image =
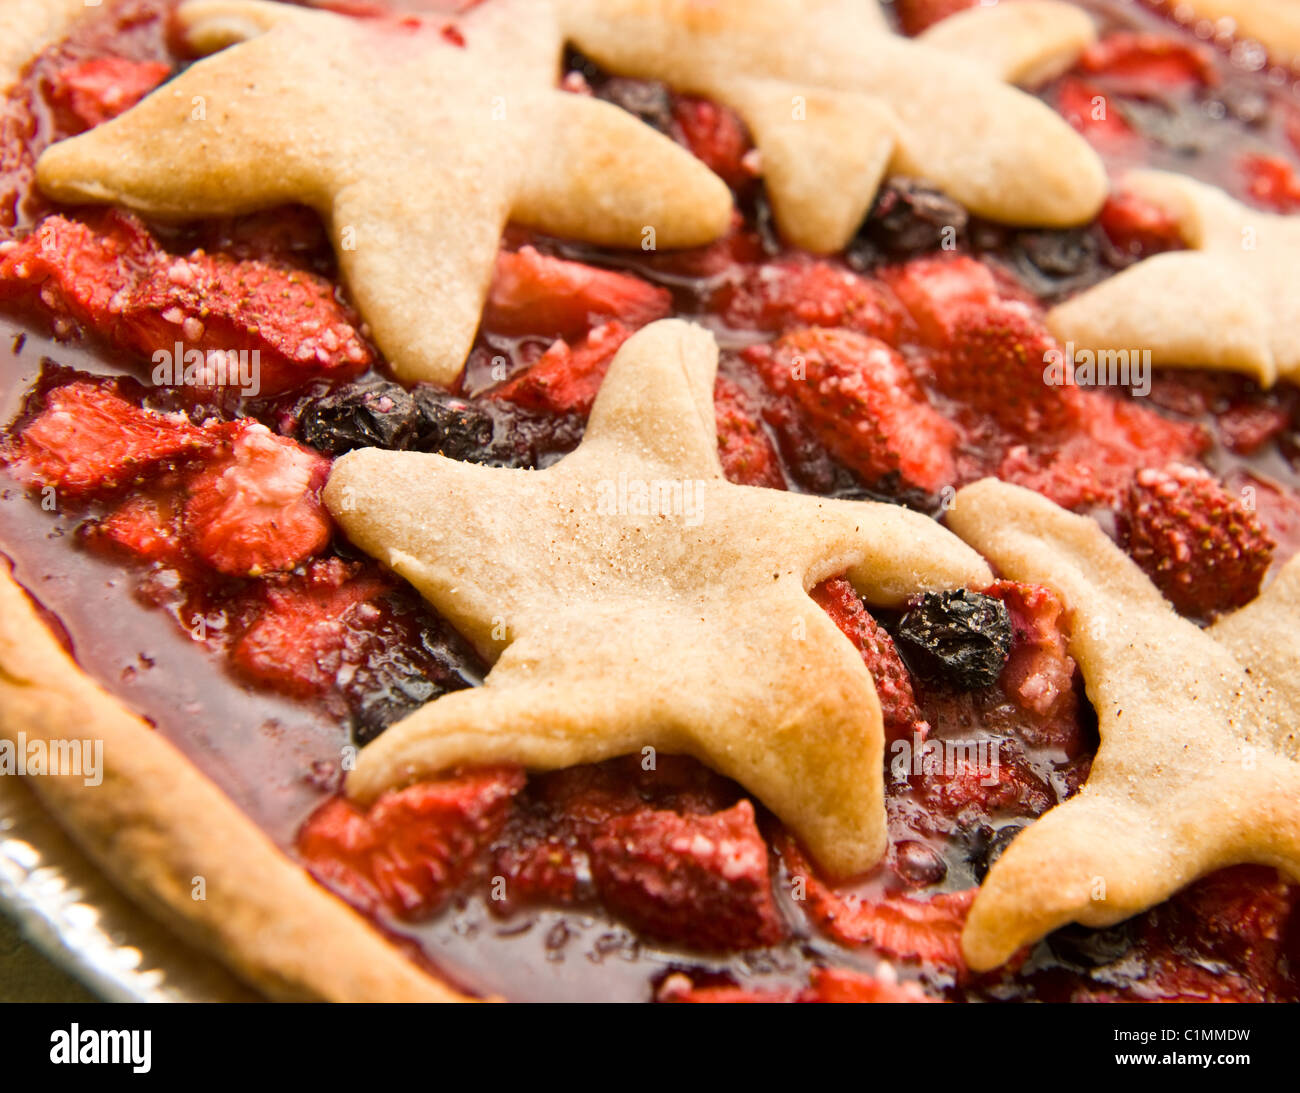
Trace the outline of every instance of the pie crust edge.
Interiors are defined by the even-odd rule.
[[[288,859],[227,796],[151,726],[94,682],[65,652],[5,563],[0,568],[0,736],[18,745],[18,739],[93,738],[104,742],[103,783],[88,787],[80,775],[49,775],[25,778],[55,820],[117,884],[152,915],[276,1000],[453,1002],[473,1000],[411,962],[360,915],[314,882],[301,866]],[[205,880],[206,898],[198,901],[191,894],[197,876]]]

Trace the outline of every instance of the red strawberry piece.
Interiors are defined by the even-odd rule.
[[[1250,198],[1267,209],[1284,214],[1293,213],[1300,209],[1300,179],[1292,162],[1280,156],[1254,154],[1241,157],[1240,168],[1246,180],[1246,191]]]
[[[787,834],[778,845],[791,879],[803,882],[804,905],[811,919],[837,941],[850,945],[870,945],[889,959],[915,959],[927,966],[962,972],[965,968],[960,946],[960,935],[976,889],[945,893],[924,901],[902,896],[885,896],[870,900],[851,892],[841,893],[817,876],[799,846]]]
[[[729,326],[742,329],[758,329],[776,332],[805,326],[843,327],[895,343],[905,319],[903,308],[884,284],[831,261],[799,255],[775,260],[748,270],[736,283],[724,286],[714,297],[711,306]]]
[[[1098,216],[1099,223],[1114,246],[1124,253],[1135,258],[1142,258],[1184,246],[1177,218],[1170,212],[1130,192],[1118,192],[1110,195]]]
[[[939,1003],[938,999],[928,997],[916,982],[899,982],[897,978],[879,971],[875,976],[847,969],[818,967],[813,971],[809,990],[802,995],[800,1001],[830,1003]]]
[[[933,364],[936,385],[946,394],[994,420],[1013,437],[1036,438],[1076,426],[1079,412],[1076,387],[1048,384],[1048,365],[1059,357],[1067,383],[1071,377],[1061,349],[1038,318],[1025,304],[1005,302],[989,306],[969,305],[956,307],[949,315],[949,344],[934,355]]]
[[[252,620],[230,648],[231,663],[247,678],[299,698],[324,693],[334,682],[343,663],[349,623],[365,626],[368,621],[357,608],[387,591],[388,583],[372,574],[366,574],[336,558],[311,563],[305,574],[259,587],[250,612]]]
[[[1242,499],[1247,508],[1252,508],[1266,532],[1277,544],[1273,556],[1274,567],[1282,566],[1300,551],[1300,498],[1290,489],[1241,469],[1226,475],[1224,482],[1225,489]]]
[[[1082,427],[1062,439],[1057,447],[1036,450],[1025,444],[1008,449],[996,471],[997,477],[1036,490],[1068,510],[1091,504],[1114,504],[1139,469],[1197,457],[1210,445],[1209,432],[1199,425],[1172,421],[1131,400],[1116,398],[1100,391],[1080,390],[1077,395]]]
[[[927,808],[927,822],[921,826],[935,833],[943,833],[949,828],[940,818],[969,823],[999,816],[1034,817],[1041,815],[1058,802],[1052,790],[1027,764],[1010,741],[1003,741],[995,755],[991,749],[983,756],[972,746],[971,754],[945,758],[934,765],[943,769],[921,774],[913,779]]]
[[[534,334],[576,339],[602,324],[615,319],[634,329],[670,314],[671,297],[667,290],[652,285],[634,276],[544,255],[528,245],[516,251],[500,253],[484,314],[483,325],[493,332],[510,335]]]
[[[955,310],[965,304],[990,306],[999,298],[998,285],[990,269],[971,257],[953,255],[918,258],[904,264],[882,270],[881,277],[892,290],[917,324],[923,341],[931,345],[942,345],[948,340],[951,318]]]
[[[515,795],[525,784],[524,774],[518,767],[489,767],[387,793],[367,810],[343,798],[333,798],[312,814],[299,833],[297,847],[303,861],[316,877],[361,907],[371,911],[386,910],[408,921],[431,915],[476,869],[485,851],[503,827]]]
[[[134,61],[114,55],[87,59],[68,66],[57,73],[51,95],[54,102],[68,111],[83,129],[92,128],[124,112],[166,79],[171,73],[170,65],[155,61]]]
[[[182,415],[159,413],[142,409],[119,396],[109,387],[78,381],[55,389],[46,396],[44,407],[0,453],[17,478],[27,484],[52,486],[70,496],[113,491],[140,481],[163,468],[211,449],[213,440]]]
[[[1217,425],[1220,438],[1225,446],[1237,454],[1253,455],[1271,441],[1284,433],[1291,424],[1292,414],[1286,407],[1274,404],[1255,402],[1244,402],[1232,406],[1217,416]]]
[[[89,540],[92,544],[109,546],[146,561],[173,568],[180,568],[190,561],[179,527],[179,515],[172,494],[163,492],[156,495],[148,494],[131,497],[110,512],[89,530]]]
[[[559,339],[547,351],[524,371],[490,392],[490,397],[504,399],[530,410],[558,413],[588,414],[615,354],[634,331],[616,320],[595,328],[573,347]]]
[[[38,292],[42,302],[52,310],[107,334],[132,288],[157,259],[157,246],[137,218],[112,210],[100,217],[101,232],[84,223],[59,216],[49,216],[20,243],[6,243],[0,256],[0,298],[18,298]]]
[[[494,899],[489,906],[497,914],[508,915],[524,903],[541,902],[556,904],[570,904],[590,895],[589,860],[585,851],[566,835],[551,834],[540,836],[524,836],[509,840],[497,851],[493,861],[493,875],[505,878],[504,899]]]
[[[1129,151],[1141,146],[1139,136],[1123,117],[1118,107],[1118,97],[1109,96],[1097,84],[1072,77],[1061,80],[1058,90],[1056,106],[1059,113],[1090,142],[1101,148],[1113,151]]]
[[[1300,953],[1300,938],[1292,924],[1300,889],[1283,881],[1275,869],[1251,864],[1221,869],[1185,889],[1159,911],[1160,936],[1167,937],[1174,947],[1187,947],[1202,953],[1212,961],[1226,962],[1251,982],[1280,992],[1289,973],[1294,976],[1294,965],[1287,967]]]
[[[643,260],[651,269],[671,275],[701,279],[713,279],[727,276],[738,278],[744,275],[748,266],[763,260],[765,255],[762,239],[746,225],[743,215],[738,211],[734,211],[729,234],[706,246],[677,251],[658,253]]]
[[[1127,551],[1177,609],[1188,615],[1206,616],[1245,605],[1255,597],[1271,562],[1275,544],[1254,513],[1204,471],[1175,463],[1164,470],[1140,470],[1128,492],[1121,518],[1121,535]]]
[[[980,0],[895,0],[895,8],[904,34],[915,36],[950,16],[979,5]]]
[[[719,457],[728,480],[739,484],[784,489],[786,485],[775,448],[765,431],[753,400],[739,385],[720,375],[715,385],[715,409]]]
[[[322,375],[343,379],[357,375],[374,359],[328,280],[308,273],[196,252],[179,258],[163,252],[136,219],[113,211],[99,218],[100,230],[59,216],[47,217],[27,239],[8,248],[0,259],[0,297],[38,294],[47,307],[67,315],[128,350],[150,356],[161,350],[174,355],[178,342],[185,352],[202,353],[205,364],[216,364],[211,354],[247,353],[260,355],[254,376],[261,395],[280,393]],[[212,372],[195,372],[196,386],[212,386]],[[174,369],[191,362],[172,360]]]
[[[187,257],[161,257],[123,306],[114,336],[129,348],[146,355],[183,343],[187,351],[259,354],[255,394],[279,394],[320,376],[343,380],[361,374],[374,358],[356,328],[353,315],[338,302],[331,282],[313,274],[269,266],[256,261],[239,262],[195,250]]]
[[[1000,687],[1027,716],[1019,724],[1020,735],[1028,743],[1038,746],[1058,746],[1073,756],[1081,746],[1074,681],[1076,664],[1068,652],[1066,636],[1063,632],[1065,609],[1060,597],[1046,587],[999,580],[984,592],[1002,600],[1008,609],[1013,633],[1012,648],[999,679]]]
[[[1164,35],[1147,33],[1118,32],[1109,34],[1087,47],[1079,58],[1078,69],[1095,76],[1105,76],[1108,86],[1123,94],[1139,96],[1154,96],[1178,87],[1213,86],[1219,82],[1219,75],[1210,49]]]
[[[752,161],[749,154],[753,147],[744,124],[734,111],[713,101],[687,96],[678,96],[673,103],[673,120],[677,138],[688,150],[733,188],[739,188],[752,181],[755,175],[749,165]]]
[[[914,734],[926,735],[928,728],[917,707],[910,676],[897,651],[892,638],[869,613],[850,582],[843,578],[834,578],[817,585],[809,594],[856,647],[872,676],[882,709],[886,740],[910,739]]]
[[[772,893],[767,846],[757,828],[752,803],[743,799],[728,810],[710,815],[685,816],[669,811],[647,809],[609,819],[590,841],[592,875],[604,905],[647,935],[698,948],[721,951],[774,945],[785,936],[785,928]]]
[[[319,495],[329,469],[329,461],[314,452],[255,423],[242,422],[227,428],[225,450],[190,477],[184,514],[186,541],[197,555],[220,572],[232,576],[254,576],[288,570],[322,550],[330,540],[333,527]]]
[[[956,439],[954,427],[925,401],[925,397],[900,355],[883,341],[849,331],[812,328],[787,334],[771,345],[750,347],[741,355],[757,369],[775,394],[794,403],[809,428],[833,456],[871,484],[896,471],[904,482],[931,492],[954,479],[952,450]]]

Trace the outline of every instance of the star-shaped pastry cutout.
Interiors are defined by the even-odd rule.
[[[1295,272],[1300,263],[1300,217],[1264,213],[1239,203],[1220,190],[1181,175],[1155,171],[1136,171],[1125,177],[1125,189],[1173,214],[1189,250],[1169,252],[1148,258],[1051,310],[1047,323],[1057,338],[1089,351],[1149,351],[1154,365],[1217,368],[1245,372],[1267,387],[1280,378],[1300,381],[1300,296],[1295,287]]]
[[[504,224],[509,217],[552,233],[615,246],[641,246],[676,247],[707,243],[727,230],[733,203],[725,185],[681,147],[611,104],[556,90],[563,41],[547,0],[489,0],[458,18],[358,18],[255,0],[192,0],[177,11],[181,31],[192,49],[215,55],[200,61],[117,119],[48,149],[37,163],[40,187],[58,200],[115,202],[158,216],[231,215],[295,200],[317,209],[331,232],[346,281],[377,342],[400,378],[449,384],[460,372],[476,331]]]
[[[844,247],[858,228],[887,170],[929,180],[978,215],[1022,225],[1065,226],[1090,220],[1105,198],[1106,181],[1101,162],[1080,136],[1045,104],[1003,82],[1006,78],[1045,74],[1068,64],[1095,34],[1088,16],[1072,5],[1031,0],[968,14],[946,29],[939,23],[930,41],[905,39],[890,32],[872,0],[560,0],[565,33],[579,49],[610,71],[659,81],[733,106],[753,132],[777,223],[789,243],[818,253]]]
[[[991,571],[976,553],[930,519],[898,506],[827,499],[729,483],[718,462],[713,401],[717,348],[710,333],[682,321],[665,320],[646,327],[620,349],[595,402],[583,441],[574,452],[544,471],[489,468],[429,454],[360,449],[335,462],[324,499],[353,542],[406,578],[494,664],[482,686],[439,698],[398,723],[362,751],[346,788],[361,800],[452,766],[508,761],[548,770],[645,750],[689,754],[740,783],[787,823],[828,871],[847,875],[873,866],[885,849],[881,714],[871,677],[857,651],[807,593],[818,582],[843,572],[870,603],[895,605],[918,590],[988,585]]]
[[[1070,651],[1079,664],[1099,721],[1100,745],[1084,788],[1022,832],[992,868],[973,906],[962,938],[966,959],[978,971],[998,966],[1021,947],[1072,921],[1095,927],[1111,925],[1157,904],[1191,881],[1220,867],[1244,861],[1271,865],[1300,880],[1300,556],[1291,560],[1255,601],[1204,631],[1176,614],[1141,570],[1088,518],[1070,514],[1032,491],[989,479],[960,490],[948,524],[1011,579],[1047,585],[1061,595],[1072,613]]]

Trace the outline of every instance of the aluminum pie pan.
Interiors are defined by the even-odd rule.
[[[218,962],[182,941],[125,897],[56,824],[28,786],[18,776],[0,776],[0,906],[14,918],[26,939],[102,999],[120,1002],[224,1002],[260,1000],[259,996],[240,983]]]

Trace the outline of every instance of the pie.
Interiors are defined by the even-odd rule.
[[[1289,282],[1300,255],[1300,91],[1295,20],[1281,0],[1001,0],[468,0],[104,0],[15,0],[0,15],[0,419],[0,774],[24,774],[52,816],[142,906],[271,999],[765,1001],[1300,1001],[1300,307]]]

